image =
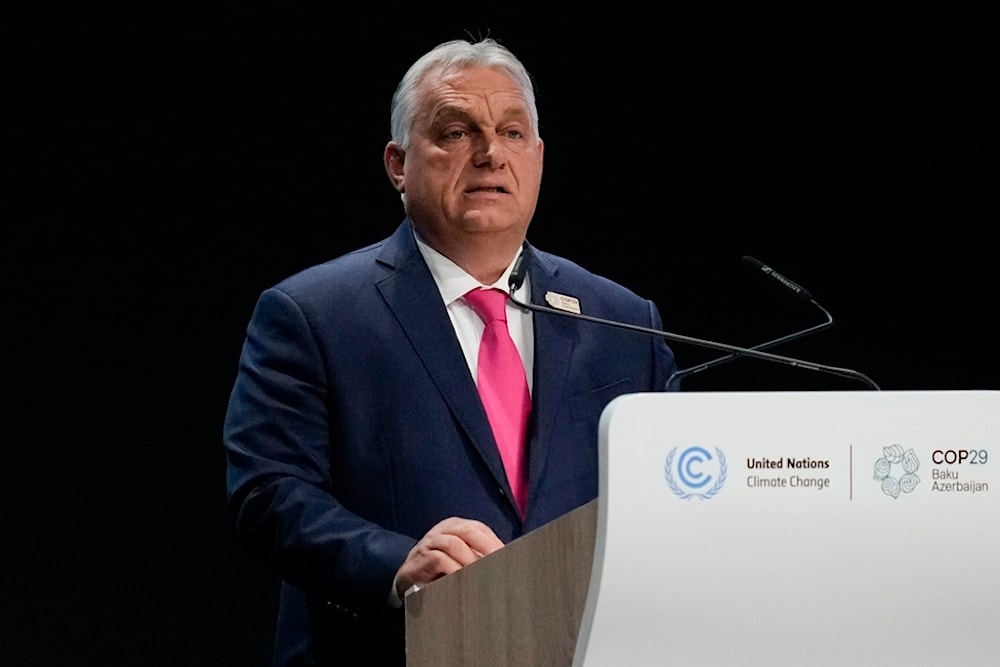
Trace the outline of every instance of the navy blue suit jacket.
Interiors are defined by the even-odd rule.
[[[275,664],[319,664],[356,649],[369,657],[384,649],[383,664],[402,663],[403,611],[387,606],[395,572],[419,537],[443,518],[457,516],[481,520],[507,542],[595,498],[598,485],[598,420],[605,405],[619,394],[663,390],[675,366],[673,355],[662,338],[548,314],[534,313],[535,359],[529,453],[529,502],[523,523],[516,510],[483,406],[437,287],[415,243],[408,220],[384,241],[306,270],[263,292],[252,315],[224,426],[230,520],[238,540],[274,568],[282,580]],[[662,329],[655,304],[564,259],[533,249],[528,270],[533,303],[543,303],[546,291],[578,297],[583,314]]]

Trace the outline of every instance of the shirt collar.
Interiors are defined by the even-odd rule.
[[[481,283],[448,258],[425,243],[414,228],[414,238],[446,305],[450,304],[461,297],[474,288],[481,287]],[[519,250],[514,256],[498,280],[490,286],[508,292],[509,277],[516,261],[521,251]]]

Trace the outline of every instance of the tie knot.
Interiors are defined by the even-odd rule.
[[[465,299],[481,319],[486,323],[498,320],[506,322],[506,305],[507,295],[502,291],[495,289],[482,289],[476,288],[465,294]]]

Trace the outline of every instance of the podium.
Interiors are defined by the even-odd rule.
[[[612,400],[602,415],[598,443],[601,469],[598,498],[481,560],[410,595],[406,602],[407,665],[533,665],[579,667],[663,665],[849,665],[926,664],[1000,665],[1000,391],[902,392],[781,392],[632,394]]]

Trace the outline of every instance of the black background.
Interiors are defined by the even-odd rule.
[[[501,8],[489,19],[450,16],[445,6],[411,17],[375,10],[268,8],[226,3],[209,9],[39,11],[7,21],[6,188],[2,457],[7,523],[0,653],[5,664],[265,665],[270,645],[275,581],[234,545],[223,525],[224,475],[220,428],[247,320],[259,291],[295,271],[386,236],[403,214],[381,164],[391,92],[411,60],[445,38],[490,34],[515,50],[536,78],[546,161],[541,200],[528,238],[540,247],[572,258],[657,301],[669,331],[747,346],[817,323],[821,313],[744,270],[739,258],[750,254],[806,288],[836,319],[833,328],[774,351],[864,372],[886,390],[1000,389],[995,313],[996,131],[994,40],[983,17],[933,14],[727,13],[718,8],[697,16],[668,10],[564,15],[544,26],[535,22],[537,10]],[[864,390],[857,381],[743,359],[690,379],[690,390]],[[714,357],[712,350],[673,345],[683,367]]]

